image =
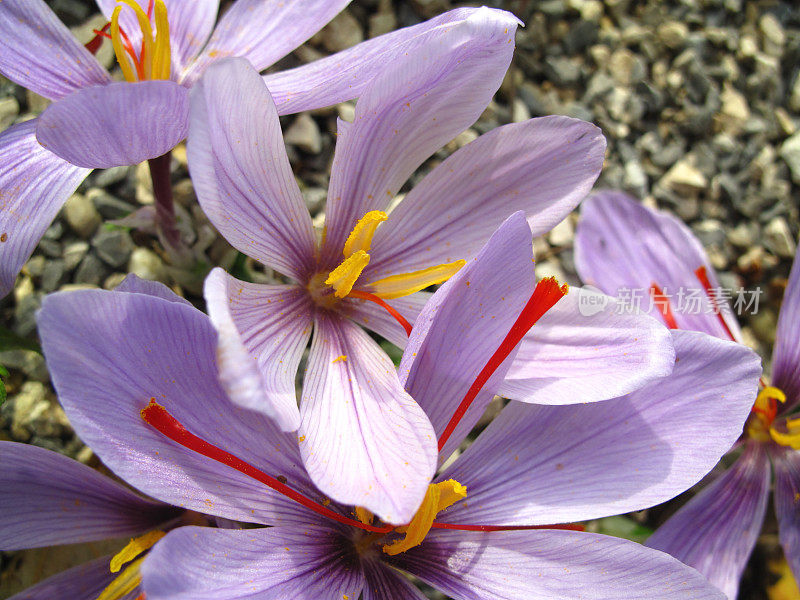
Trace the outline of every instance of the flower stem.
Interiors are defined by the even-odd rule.
[[[174,249],[181,248],[180,234],[177,228],[170,175],[171,150],[165,154],[148,160],[155,202],[157,224],[164,241]]]

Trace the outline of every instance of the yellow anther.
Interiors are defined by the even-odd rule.
[[[343,253],[345,258],[347,258],[356,252],[362,250],[367,253],[370,248],[371,242],[378,225],[388,218],[386,213],[382,211],[370,211],[363,216],[358,222],[350,234],[344,245]]]
[[[133,539],[119,552],[112,558],[110,565],[110,570],[113,574],[119,572],[123,565],[139,556],[143,552],[149,549],[157,542],[166,535],[164,531],[154,530],[143,535]]]
[[[373,514],[367,509],[356,505],[355,509],[355,513],[360,522],[365,523],[363,524],[371,525],[373,520]]]
[[[116,6],[112,14],[110,25],[110,34],[113,48],[124,77],[126,81],[133,82],[137,81],[136,75],[125,51],[123,45],[119,25],[119,15],[122,9],[122,6]]]
[[[143,42],[141,54],[139,58],[144,71],[143,75],[144,79],[148,80],[152,78],[153,35],[150,21],[147,15],[138,3],[133,0],[117,0],[118,3],[123,3],[134,10],[142,33],[142,42]]]
[[[796,450],[800,450],[800,418],[786,418],[784,422],[786,431],[781,431],[776,428],[775,425],[771,426],[769,431],[770,435],[775,442],[781,445],[790,447]]]
[[[367,284],[376,296],[383,299],[394,299],[409,295],[430,286],[446,281],[460,270],[465,264],[466,260],[458,260],[454,262],[442,264],[414,272],[390,276]]]
[[[152,74],[152,79],[169,79],[170,75],[171,62],[170,39],[169,25],[167,15],[167,9],[164,0],[155,0],[154,11],[156,30],[153,59]]]
[[[358,250],[346,259],[333,270],[325,281],[326,284],[334,287],[336,298],[343,298],[348,295],[364,269],[368,264],[371,256],[362,250]]]
[[[467,488],[455,480],[451,479],[446,481],[429,485],[427,492],[420,507],[409,524],[396,530],[406,534],[404,538],[383,546],[383,551],[390,555],[395,555],[406,551],[422,543],[430,530],[436,515],[456,502],[466,497],[467,493]]]
[[[125,570],[106,587],[96,600],[119,600],[134,591],[141,582],[140,566],[144,559],[144,556],[129,565]]]

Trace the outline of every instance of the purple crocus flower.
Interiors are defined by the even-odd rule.
[[[268,414],[286,431],[299,430],[304,465],[322,492],[343,503],[362,504],[385,519],[410,519],[434,471],[435,449],[425,414],[400,386],[382,375],[393,368],[387,356],[357,323],[402,347],[429,294],[418,291],[449,278],[473,255],[508,214],[523,209],[534,234],[541,235],[562,219],[590,189],[602,165],[605,142],[598,127],[567,117],[548,117],[500,127],[459,150],[437,167],[392,210],[387,209],[404,182],[427,157],[479,117],[500,83],[511,57],[513,21],[506,30],[484,39],[463,25],[464,44],[432,43],[393,63],[364,89],[356,106],[354,123],[340,121],[323,233],[319,242],[284,150],[276,107],[260,76],[243,61],[234,59],[211,66],[193,91],[188,159],[199,201],[212,222],[233,246],[296,282],[286,285],[260,285],[239,281],[217,268],[206,279],[205,294],[211,319],[219,333],[218,364],[223,385],[235,404]],[[527,338],[501,392],[515,399],[552,404],[593,401],[618,396],[670,372],[675,359],[667,330],[652,321],[582,317],[570,297]],[[299,409],[295,389],[295,374],[309,339],[311,346]],[[400,500],[377,490],[396,490],[408,490]],[[509,268],[501,271],[512,284],[518,272]],[[375,434],[388,441],[384,445],[369,441]]]
[[[750,400],[755,400],[745,433],[735,447],[739,453],[732,465],[663,524],[646,544],[667,552],[701,572],[731,599],[736,597],[742,573],[760,532],[766,511],[772,472],[775,477],[774,499],[781,544],[795,577],[800,577],[800,515],[798,508],[800,481],[800,436],[797,432],[798,420],[791,417],[800,402],[800,260],[795,259],[780,313],[773,356],[772,386],[762,379],[762,390]],[[585,202],[576,240],[576,265],[583,280],[612,295],[622,288],[647,290],[656,285],[664,292],[652,312],[662,314],[670,327],[701,330],[724,339],[741,340],[738,324],[713,292],[720,287],[699,241],[677,218],[646,208],[622,192],[600,192]],[[667,298],[681,290],[696,290],[703,303],[695,307],[685,302],[683,307]]]
[[[0,552],[111,539],[127,536],[137,536],[117,561],[142,560],[138,555],[163,534],[162,530],[175,525],[183,510],[158,502],[145,499],[88,467],[57,453],[26,444],[0,441]],[[58,574],[14,596],[9,600],[51,600],[55,598],[69,598],[73,600],[97,600],[104,591],[136,589],[131,598],[139,596],[139,561],[117,569],[122,572],[112,573],[110,566],[114,557],[107,556]],[[103,599],[124,598],[108,594]]]
[[[214,374],[218,336],[205,315],[172,297],[90,290],[55,294],[46,298],[38,318],[44,349],[61,401],[79,433],[117,475],[162,500],[223,517],[271,527],[225,531],[185,528],[169,533],[149,554],[142,571],[147,600],[277,598],[365,599],[424,598],[397,570],[416,576],[456,599],[603,598],[722,598],[698,574],[667,555],[623,540],[575,531],[552,529],[554,524],[637,510],[673,496],[698,481],[740,433],[760,371],[757,357],[747,348],[690,331],[675,336],[679,361],[672,376],[647,391],[604,402],[554,407],[511,402],[459,459],[432,480],[421,505],[405,532],[363,509],[329,501],[303,469],[298,437],[281,431],[269,417],[231,404]],[[535,288],[529,226],[521,212],[506,221],[481,252],[436,293],[421,315],[404,355],[401,372],[407,389],[428,412],[440,438],[463,398],[475,393],[475,382],[484,382],[483,394],[495,392],[514,354],[503,349],[504,360],[494,360],[509,335],[518,335],[515,324],[539,309],[541,283]],[[466,434],[458,423],[449,439],[457,446]],[[724,396],[730,409],[717,416],[715,404]],[[376,430],[372,444],[387,443]],[[510,279],[503,272],[510,267],[520,276]]]
[[[258,70],[263,70],[301,44],[346,6],[350,0],[299,0],[277,3],[266,0],[238,0],[224,13],[214,29],[219,0],[98,0],[98,6],[110,23],[101,35],[111,36],[126,82],[112,82],[111,76],[41,0],[5,0],[0,3],[0,74],[54,102],[39,118],[15,125],[0,134],[0,297],[9,292],[20,269],[68,196],[93,169],[150,161],[159,218],[164,239],[175,248],[178,240],[169,185],[169,152],[186,135],[188,124],[188,91],[208,65],[223,57],[238,56],[248,60]],[[303,67],[267,76],[282,114],[317,108],[356,97],[374,74],[412,48],[449,36],[451,28],[462,32],[464,22],[475,30],[513,31],[517,23],[508,13],[486,9],[464,9],[449,12],[419,25],[383,35]]]

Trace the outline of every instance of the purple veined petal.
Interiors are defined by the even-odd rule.
[[[344,299],[340,311],[366,328],[377,333],[400,348],[405,348],[409,338],[403,326],[384,309],[372,302],[350,297]],[[418,292],[411,295],[387,301],[387,303],[400,313],[412,326],[432,294],[428,292]]]
[[[320,499],[302,466],[295,436],[281,433],[267,417],[233,406],[219,384],[215,361],[217,335],[206,315],[188,305],[142,294],[87,290],[52,294],[45,299],[38,315],[39,332],[47,361],[60,400],[77,433],[118,476],[154,498],[200,512],[240,521],[275,524],[307,509],[227,465],[223,465],[175,443],[143,420],[141,412],[153,398],[190,432],[272,476],[284,476],[292,487],[312,499]]]
[[[274,103],[260,76],[244,59],[230,59],[210,67],[192,92],[190,136],[187,149],[189,166],[199,202],[211,221],[228,241],[240,251],[285,274],[299,280],[310,274],[313,267],[316,242],[311,220],[289,164]]]
[[[188,91],[180,85],[167,81],[145,81],[136,83],[120,82],[80,90],[50,105],[39,118],[36,133],[38,143],[73,165],[91,168],[107,168],[115,166],[132,165],[165,154],[186,137],[188,125]]]
[[[275,420],[278,426],[285,431],[295,431],[301,423],[295,388],[295,380],[300,361],[311,334],[313,306],[307,291],[297,286],[253,284],[237,280],[217,267],[206,278],[204,292],[210,318],[219,335],[217,359],[221,382],[231,400],[239,406],[260,412]]]
[[[736,441],[749,414],[761,372],[759,356],[742,345],[696,332],[674,331],[676,366],[671,375],[621,398],[594,403],[559,406],[540,406],[516,402],[507,405],[469,448],[439,479],[454,478],[468,488],[467,502],[454,505],[441,515],[442,522],[511,525],[539,525],[579,521],[640,510],[672,498],[698,482]]]
[[[405,577],[379,560],[366,560],[361,563],[365,579],[362,600],[426,600],[427,598]]]
[[[643,547],[631,541],[589,533],[557,530],[482,532],[433,530],[421,545],[395,557],[391,562],[400,568],[411,573],[457,600],[526,600],[544,598],[550,600],[646,598],[656,600],[724,600],[723,595],[704,580],[700,574],[666,554]]]
[[[348,49],[299,67],[264,76],[277,105],[279,114],[288,114],[328,106],[360,96],[371,80],[382,72],[386,66],[394,63],[410,52],[430,44],[437,44],[442,38],[450,35],[450,30],[465,23],[471,23],[480,27],[486,39],[491,40],[510,32],[512,39],[517,26],[522,23],[509,12],[483,7],[454,9],[420,24],[394,31],[363,42]]]
[[[0,549],[5,551],[98,540],[140,534],[176,516],[178,511],[163,504],[146,500],[83,464],[51,451],[25,444],[0,441],[0,464],[4,465],[0,473]]]
[[[778,451],[771,452],[775,473],[774,503],[776,516],[778,520],[779,538],[784,551],[785,557],[791,568],[795,578],[800,577],[800,512],[798,508],[800,501],[800,453],[787,448],[783,448]]]
[[[94,56],[80,44],[43,0],[4,0],[0,5],[0,72],[16,83],[52,100],[56,100],[84,87],[105,84],[111,81],[109,74],[97,61]]]
[[[15,595],[7,600],[52,600],[56,598],[68,598],[72,600],[97,600],[102,591],[119,575],[110,572],[109,566],[112,556],[105,556],[57,574]],[[124,597],[119,600],[133,600],[136,596],[132,594]]]
[[[321,491],[338,502],[367,508],[388,523],[408,523],[419,508],[436,468],[436,436],[423,410],[403,389],[391,360],[361,328],[348,320],[320,310],[315,316],[315,326],[301,402],[300,450],[308,473]]]
[[[143,588],[149,600],[278,600],[293,598],[336,600],[359,598],[364,582],[363,572],[344,556],[343,549],[353,544],[334,529],[299,523],[291,527],[278,527],[244,530],[227,530],[193,527],[185,527],[172,531],[151,550],[142,566]]]
[[[349,4],[350,0],[295,0],[291,2],[276,3],[269,0],[237,0],[222,16],[203,52],[186,74],[184,80],[190,83],[197,79],[210,64],[225,57],[240,57],[248,60],[257,71],[262,71],[302,44],[323,27],[345,7]]]
[[[569,293],[538,321],[523,340],[498,394],[514,400],[539,404],[567,404],[606,400],[624,395],[673,372],[675,353],[670,332],[661,322],[647,315],[619,313],[619,302],[589,288],[571,287]]]
[[[164,284],[159,282],[143,279],[130,272],[125,278],[115,289],[116,292],[134,293],[154,296],[172,302],[182,303],[189,306],[193,306],[189,301],[184,298],[179,296]]]
[[[519,210],[524,211],[534,236],[542,235],[567,216],[590,190],[602,167],[606,143],[600,129],[590,123],[566,117],[551,116],[503,126],[481,136],[449,157],[413,188],[377,231],[370,251],[375,257],[365,272],[366,276],[378,278],[399,272],[407,272],[472,256],[509,214]]]
[[[714,312],[706,292],[694,273],[697,268],[705,267],[712,288],[719,289],[720,285],[701,244],[685,224],[671,215],[646,208],[626,194],[616,191],[601,191],[583,202],[575,242],[575,265],[584,283],[595,286],[611,296],[624,298],[627,302],[661,319],[659,308],[650,303],[650,286],[655,282],[670,298],[670,305],[679,328],[700,331],[725,339],[731,339]],[[735,340],[740,341],[742,332],[725,301],[722,312]],[[683,298],[678,296],[683,289]]]
[[[425,411],[432,423],[438,438],[443,432],[473,382],[505,338],[530,297],[536,284],[530,230],[523,214],[519,211],[507,219],[489,240],[483,250],[435,293],[418,318],[398,370],[406,389]],[[502,382],[513,358],[513,352],[495,372],[473,402],[439,454],[440,460],[445,460],[460,443],[480,418]]]
[[[67,163],[42,147],[35,139],[36,118],[13,126],[0,133],[0,297],[5,296],[13,287],[17,274],[64,203],[90,171]]]
[[[446,34],[434,37],[428,44],[409,51],[384,68],[363,91],[356,105],[354,122],[339,130],[331,173],[326,218],[327,227],[322,261],[334,265],[340,263],[343,244],[357,221],[369,211],[386,209],[403,184],[423,161],[475,121],[486,107],[502,81],[513,54],[514,27],[508,26],[501,33],[477,13],[472,17],[450,27]]]
[[[787,397],[787,409],[800,402],[800,261],[798,253],[795,257],[784,296],[779,316],[773,353],[773,361],[772,374],[773,384],[783,390]]]
[[[706,487],[661,526],[646,542],[647,546],[666,552],[699,571],[731,600],[736,600],[741,575],[759,536],[764,519],[769,492],[771,474],[768,455],[761,443],[750,443],[732,466],[710,485]]]

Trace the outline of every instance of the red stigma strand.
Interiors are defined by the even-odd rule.
[[[168,438],[180,445],[201,455],[232,468],[254,479],[319,514],[341,523],[376,533],[388,533],[395,527],[390,525],[379,527],[368,525],[341,515],[308,498],[248,463],[191,433],[164,408],[152,398],[148,404],[140,413],[143,420]]]
[[[111,36],[106,32],[110,26],[110,22],[107,22],[100,30],[96,29],[92,29],[95,35],[90,41],[85,44],[85,47],[90,53],[95,54],[99,49],[103,41],[103,38],[111,39]]]
[[[386,310],[405,330],[407,335],[410,336],[413,327],[398,311],[376,295],[368,292],[357,290],[353,290],[347,295],[354,297],[374,302]]]
[[[655,305],[659,310],[668,328],[673,329],[680,329],[672,311],[671,305],[668,298],[657,284],[653,283],[650,288],[650,293]]]
[[[538,282],[530,298],[501,344],[480,372],[472,384],[439,438],[438,447],[440,452],[477,395],[492,375],[513,350],[534,324],[568,292],[568,285],[559,285],[554,277],[548,277]]]
[[[148,19],[151,19],[152,17],[154,6],[154,0],[149,0],[148,7],[146,12]]]
[[[721,307],[717,301],[717,299],[712,292],[712,288],[705,265],[695,269],[695,275],[703,287],[709,300],[714,308],[716,314],[728,336],[732,341],[736,341],[734,336],[728,325],[723,317]]]
[[[560,530],[581,531],[585,531],[585,526],[578,524],[537,525],[502,526],[494,525],[475,525],[457,524],[434,522],[432,528],[442,529],[485,532],[502,531],[532,530],[541,529],[551,530],[555,529]]]

